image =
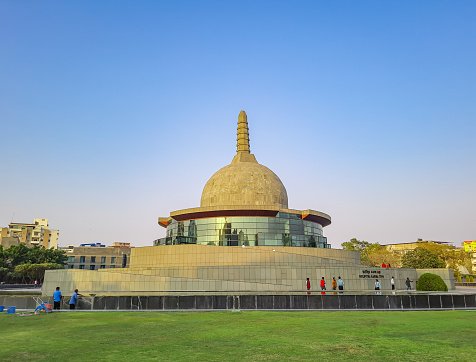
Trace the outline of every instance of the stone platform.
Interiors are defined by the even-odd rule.
[[[337,279],[340,275],[344,281],[346,290],[371,293],[374,288],[375,279],[379,279],[383,290],[391,290],[390,280],[393,275],[397,291],[405,288],[405,281],[407,277],[415,283],[421,273],[416,269],[367,267],[360,264],[360,256],[359,252],[334,249],[295,247],[232,247],[193,245],[173,245],[169,246],[144,247],[132,249],[129,268],[90,270],[71,269],[46,271],[42,291],[45,296],[50,296],[58,285],[65,294],[77,288],[81,294],[88,295],[117,296],[164,295],[170,292],[205,294],[217,293],[236,294],[250,293],[257,294],[292,294],[306,289],[306,278],[310,278],[312,290],[317,290],[320,278],[324,277],[329,289],[333,276]],[[440,273],[450,290],[454,288],[454,278],[448,269],[431,269],[432,273]]]

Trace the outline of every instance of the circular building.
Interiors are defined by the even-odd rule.
[[[254,155],[250,153],[248,124],[246,114],[242,111],[238,117],[237,151],[231,163],[217,171],[206,183],[202,193],[200,207],[171,212],[169,217],[159,219],[159,224],[166,229],[166,237],[154,241],[154,246],[132,248],[128,268],[90,270],[68,269],[46,271],[43,292],[51,294],[58,285],[64,290],[80,289],[84,294],[107,296],[137,296],[139,309],[144,301],[146,308],[215,308],[224,309],[232,307],[257,308],[259,297],[273,298],[270,308],[305,308],[311,304],[309,295],[295,296],[296,291],[306,290],[305,280],[310,280],[314,287],[323,276],[329,281],[336,276],[343,277],[347,291],[373,291],[375,276],[382,280],[383,285],[394,276],[398,286],[403,286],[406,278],[417,279],[416,269],[391,269],[371,268],[360,264],[360,252],[332,249],[323,235],[323,228],[331,223],[330,216],[317,211],[289,209],[286,189],[277,175],[266,167],[258,163]],[[99,309],[105,306],[104,299],[100,298],[87,305]],[[106,303],[115,309],[123,307],[123,299],[117,297],[116,304]],[[250,293],[258,293],[241,299],[235,296]],[[280,292],[279,296],[261,294]],[[163,298],[146,298],[163,294]],[[168,303],[165,298],[174,293]],[[188,293],[183,297],[179,294],[183,292]],[[189,292],[198,293],[195,297]],[[450,278],[449,286],[453,285]]]
[[[230,164],[217,171],[206,183],[202,193],[200,207],[175,211],[171,212],[168,218],[159,218],[159,225],[167,228],[166,237],[156,240],[153,245],[196,244],[222,246],[285,246],[330,248],[323,234],[323,228],[331,223],[330,215],[312,210],[297,210],[289,209],[287,191],[279,178],[272,170],[258,163],[254,155],[250,153],[248,121],[246,113],[241,111],[238,118],[236,154]]]

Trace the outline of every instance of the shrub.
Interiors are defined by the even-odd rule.
[[[447,285],[445,283],[442,278],[438,275],[430,273],[423,273],[425,274],[421,275],[416,284],[416,290],[419,291],[448,291]]]

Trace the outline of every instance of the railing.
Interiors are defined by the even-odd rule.
[[[469,293],[462,293],[455,290],[451,290],[446,292],[440,291],[393,290],[382,290],[378,291],[372,290],[346,290],[342,291],[336,290],[327,290],[323,291],[319,290],[313,290],[309,291],[303,290],[271,291],[263,290],[257,291],[249,290],[235,291],[219,290],[215,291],[197,290],[142,290],[130,291],[118,290],[98,291],[81,290],[80,293],[84,296],[159,296],[171,295],[178,296],[195,296],[234,295],[288,295],[331,296],[358,296],[362,295],[391,296],[404,296],[427,295],[464,295]]]
[[[455,282],[455,286],[461,286],[476,287],[476,282]]]
[[[9,284],[3,283],[1,284],[0,285],[0,289],[39,289],[41,288],[41,284],[33,285],[35,284]]]

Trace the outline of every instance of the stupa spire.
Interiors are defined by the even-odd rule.
[[[245,153],[250,154],[249,134],[249,130],[248,125],[246,111],[241,110],[238,117],[237,136],[237,153]]]

